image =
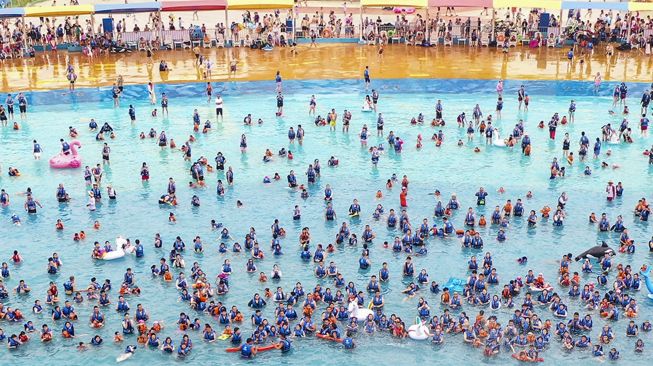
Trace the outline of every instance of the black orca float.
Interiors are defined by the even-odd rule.
[[[603,257],[606,253],[611,255],[615,255],[615,251],[609,247],[604,240],[601,245],[592,247],[579,255],[575,257],[575,261],[578,261],[582,259],[587,258],[599,259]]]

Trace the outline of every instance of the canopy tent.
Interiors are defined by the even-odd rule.
[[[633,11],[653,11],[653,3],[651,2],[638,2],[632,1],[627,3],[628,6],[628,10]]]
[[[427,0],[361,0],[360,4],[362,8],[363,7],[392,7],[415,8],[427,8],[429,4]]]
[[[161,7],[161,11],[172,12],[195,11],[225,10],[227,7],[227,0],[187,0],[185,1],[163,1]]]
[[[368,8],[372,7],[383,8],[388,7],[403,8],[426,9],[427,32],[430,36],[429,23],[428,19],[429,17],[428,8],[429,4],[429,0],[360,0],[360,5],[361,9],[360,14],[360,41],[358,42],[363,42],[363,8]]]
[[[19,18],[25,15],[25,12],[23,8],[2,8],[4,9],[0,9],[0,18]]]
[[[628,11],[628,3],[624,2],[601,2],[579,1],[566,1],[562,0],[562,9],[586,9],[611,10]]]
[[[267,10],[288,9],[292,9],[294,6],[294,0],[227,0],[227,6],[225,10],[225,24],[227,24],[227,36],[230,32],[228,13],[228,10]],[[294,12],[292,12],[292,23],[293,25],[291,33],[294,39],[294,27],[295,21],[294,16]]]
[[[493,6],[492,0],[428,0],[428,6],[431,7],[485,7],[489,7],[488,8]]]
[[[131,13],[154,12],[159,11],[162,5],[158,2],[142,2],[144,3],[124,4],[96,4],[94,13],[99,14],[109,14],[118,13],[122,14]]]
[[[551,10],[558,10],[562,8],[562,0],[493,0],[492,8],[507,8],[511,7],[522,8],[541,8]]]
[[[294,4],[294,0],[227,0],[227,10],[265,10],[286,9],[293,8]]]
[[[73,16],[90,14],[94,13],[94,5],[75,5],[73,6],[58,6],[36,7],[25,7],[24,10],[25,13],[24,16],[29,17],[43,17],[66,16]]]

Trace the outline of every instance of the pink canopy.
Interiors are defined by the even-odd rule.
[[[429,7],[493,7],[493,0],[429,0]]]

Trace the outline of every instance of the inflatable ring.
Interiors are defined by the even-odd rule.
[[[429,330],[428,326],[424,325],[424,324],[418,316],[416,319],[416,324],[412,325],[407,329],[408,337],[414,340],[425,340],[430,337]]]
[[[395,14],[400,14],[404,12],[407,14],[411,14],[415,13],[416,9],[414,8],[395,7],[394,6],[393,11]]]
[[[275,349],[277,349],[277,344],[272,344],[270,345],[257,347],[253,348],[255,349],[257,353],[260,352],[267,351]],[[225,351],[229,353],[234,353],[239,352],[241,351],[241,347],[230,347],[232,348],[227,348]]]
[[[455,292],[462,293],[464,289],[466,284],[466,280],[462,279],[459,279],[451,277],[444,286],[443,288],[445,287],[449,289],[451,293]]]
[[[82,162],[81,158],[78,154],[77,148],[81,148],[81,144],[78,140],[74,140],[69,143],[70,151],[67,155],[61,152],[50,159],[49,162],[51,168],[60,169],[78,168],[81,167]]]
[[[328,29],[324,29],[323,34],[322,32],[322,37],[325,38],[331,38],[332,36],[332,34],[330,30]]]
[[[327,335],[320,334],[316,334],[316,337],[325,340],[327,340],[335,342],[342,343],[342,339]]]
[[[500,42],[506,41],[505,40],[505,36],[503,34],[499,34],[497,37],[497,41]]]
[[[542,362],[545,360],[542,358],[538,358],[534,360],[531,360],[525,357],[520,357],[520,355],[516,353],[511,355],[513,356],[512,357],[520,361],[525,362]]]

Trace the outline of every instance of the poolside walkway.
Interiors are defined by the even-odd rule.
[[[653,78],[653,58],[638,51],[619,52],[608,61],[601,50],[581,64],[579,58],[570,65],[566,58],[566,49],[529,49],[525,47],[513,48],[507,56],[496,49],[473,49],[463,46],[426,48],[401,45],[386,46],[383,56],[379,56],[377,47],[352,44],[322,44],[312,49],[306,44],[300,44],[297,54],[292,54],[290,49],[277,49],[268,52],[243,48],[202,49],[203,54],[214,63],[211,81],[273,80],[275,71],[279,69],[285,79],[334,79],[361,78],[364,67],[369,64],[372,78],[464,78],[483,79],[594,80],[595,73],[600,72],[604,80],[651,82]],[[52,52],[40,53],[33,59],[5,61],[0,68],[0,92],[67,88],[66,65],[68,56],[78,73],[77,87],[90,87],[111,85],[119,74],[123,75],[125,83],[168,82],[194,82],[205,81],[195,65],[195,58],[190,50],[157,51],[154,64],[148,64],[144,52],[133,52],[129,54],[103,56],[91,61],[80,53]],[[232,58],[238,59],[238,71],[235,78],[228,79],[228,65]],[[157,60],[166,60],[171,69],[169,73],[159,73]]]

